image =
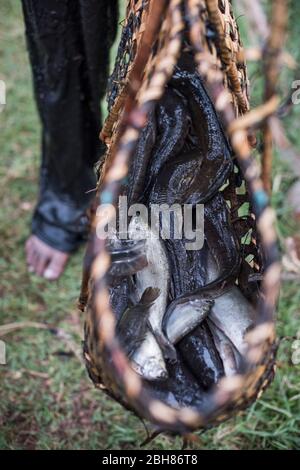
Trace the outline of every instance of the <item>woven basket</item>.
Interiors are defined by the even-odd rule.
[[[256,164],[251,155],[255,139],[248,129],[245,119],[249,114],[248,81],[243,49],[230,0],[175,0],[155,2],[151,0],[129,0],[115,67],[110,82],[108,97],[109,115],[100,134],[108,148],[105,158],[102,162],[97,195],[93,212],[93,227],[85,259],[80,305],[86,314],[84,354],[89,374],[96,386],[141,417],[154,423],[161,429],[183,434],[198,429],[218,424],[255,401],[274,377],[276,346],[274,316],[279,288],[280,270],[277,258],[276,238],[273,226],[274,215],[262,186]],[[246,336],[247,348],[242,371],[231,377],[224,377],[210,392],[204,406],[175,409],[156,399],[146,390],[140,377],[133,371],[127,358],[121,349],[115,333],[115,318],[110,306],[106,277],[110,264],[110,259],[105,247],[105,241],[96,237],[96,228],[108,222],[95,214],[97,206],[103,202],[116,203],[142,130],[149,114],[161,97],[179,59],[185,41],[189,42],[200,74],[236,155],[233,169],[223,188],[223,195],[228,204],[232,225],[239,240],[243,259],[236,283],[255,308],[257,313],[255,326]]]

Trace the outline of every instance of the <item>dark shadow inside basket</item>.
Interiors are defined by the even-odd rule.
[[[107,277],[110,288],[110,301],[116,316],[116,333],[123,350],[142,379],[145,388],[149,394],[176,409],[186,405],[204,410],[210,393],[222,377],[244,372],[245,335],[256,323],[255,313],[259,290],[261,259],[254,218],[252,214],[247,188],[211,101],[195,68],[191,55],[187,52],[182,54],[163,96],[149,117],[148,123],[142,132],[130,166],[127,181],[122,188],[120,195],[127,196],[127,208],[137,204],[126,218],[128,226],[128,240],[113,238],[108,243],[112,264]],[[197,205],[203,206],[204,230],[203,247],[195,249],[186,249],[190,241],[185,232],[181,238],[175,237],[175,215],[170,211],[170,237],[153,239],[146,237],[153,234],[151,208],[162,204],[179,206],[182,211],[184,225],[184,205],[190,205],[191,229],[197,228]],[[177,357],[172,357],[165,340],[172,342]],[[142,206],[148,210],[146,218],[141,216]],[[136,240],[136,227],[142,232]],[[158,225],[161,230],[163,221],[160,216]]]

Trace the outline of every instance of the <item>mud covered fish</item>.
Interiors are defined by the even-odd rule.
[[[147,169],[153,153],[153,149],[157,140],[157,133],[158,135],[155,109],[149,115],[148,121],[141,133],[134,157],[132,160],[131,167],[129,173],[129,183],[126,189],[127,190],[128,204],[139,203],[145,190],[145,177]]]
[[[214,341],[206,322],[205,321],[195,329],[191,334],[184,337],[178,344],[178,349],[183,361],[202,387],[206,390],[215,385],[224,374],[224,370],[223,363],[219,354],[215,347]]]
[[[130,176],[130,183],[128,187],[128,199],[130,204],[138,202],[143,202],[146,200],[159,172],[164,164],[169,160],[171,156],[180,152],[188,135],[191,126],[191,122],[186,103],[184,98],[177,93],[172,88],[168,87],[165,94],[157,105],[155,110],[150,114],[148,122],[142,132],[131,167]]]
[[[224,183],[233,166],[231,149],[221,127],[214,108],[202,83],[201,79],[194,66],[193,57],[186,52],[181,58],[170,81],[165,94],[165,100],[172,91],[177,94],[177,101],[181,96],[181,101],[186,110],[186,122],[190,123],[188,135],[183,145],[177,145],[167,159],[163,156],[154,154],[152,165],[149,170],[151,178],[151,168],[154,167],[158,176],[154,183],[149,200],[151,202],[174,204],[174,203],[187,204],[205,203],[213,197]]]
[[[168,338],[172,335],[172,342],[175,343],[183,337],[179,335],[181,329],[190,332],[193,328],[188,329],[188,325],[195,327],[203,320],[215,303],[217,298],[233,285],[240,266],[239,242],[231,228],[228,208],[222,194],[217,194],[214,198],[205,205],[205,211],[204,228],[207,248],[216,261],[217,275],[207,276],[205,285],[203,285],[203,278],[198,280],[198,286],[194,290],[185,292],[177,297],[169,306],[163,319],[163,330]],[[180,270],[185,263],[186,255],[183,251],[174,251],[169,251],[171,260],[180,258],[175,265],[179,271],[177,275],[180,276]],[[206,259],[205,272],[208,265]],[[172,325],[178,325],[175,330]]]

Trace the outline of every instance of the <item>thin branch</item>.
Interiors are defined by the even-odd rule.
[[[280,58],[285,41],[288,17],[287,0],[274,0],[272,3],[271,26],[268,39],[264,51],[263,58],[265,77],[265,91],[264,95],[265,101],[270,100],[276,93],[277,86],[280,69]],[[272,185],[271,178],[273,155],[273,141],[272,130],[270,124],[270,120],[267,120],[263,128],[264,140],[264,147],[262,161],[262,178],[265,190],[270,194]]]

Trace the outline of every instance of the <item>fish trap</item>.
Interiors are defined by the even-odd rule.
[[[107,152],[100,164],[98,190],[93,209],[92,230],[85,257],[80,306],[86,315],[84,349],[84,355],[89,375],[97,387],[142,418],[154,423],[161,430],[183,434],[220,423],[254,403],[274,377],[276,346],[274,316],[279,288],[280,273],[274,228],[274,215],[260,179],[258,166],[252,155],[255,138],[250,130],[277,109],[268,104],[267,109],[249,111],[248,79],[242,44],[230,0],[200,0],[129,0],[114,69],[110,80],[108,93],[109,113],[100,136],[107,145]],[[163,242],[163,251],[169,264],[169,283],[156,286],[156,290],[168,288],[165,307],[172,325],[176,325],[175,346],[178,361],[163,355],[166,376],[147,377],[133,365],[137,351],[148,334],[164,349],[151,324],[135,339],[146,309],[155,306],[155,294],[140,291],[135,305],[132,299],[132,286],[147,269],[147,252],[139,251],[134,242],[110,250],[106,240],[96,235],[113,217],[119,194],[126,194],[132,202],[166,201],[161,195],[171,194],[183,204],[189,201],[204,203],[204,223],[209,224],[202,255],[185,255],[179,242]],[[183,123],[187,123],[184,139],[157,152],[163,134],[161,127],[170,123],[170,132]],[[205,342],[205,352],[214,350],[220,365],[217,373],[211,373],[203,356],[196,356],[203,346]],[[213,255],[216,265],[224,269],[213,280],[209,274],[209,256]],[[201,322],[192,323],[190,319],[200,304],[207,307]],[[184,114],[171,116],[169,110],[178,102],[178,107]],[[243,311],[246,316],[251,310],[251,321],[241,322]],[[240,348],[235,344],[235,337],[242,337]],[[105,214],[98,208],[105,203],[108,208]],[[158,155],[159,166],[155,166],[154,155]],[[152,134],[151,151],[146,150]],[[126,309],[128,317],[123,317],[123,330],[120,323]],[[130,330],[133,315],[136,327]],[[199,149],[194,159],[193,145]],[[178,192],[170,189],[174,181]],[[154,120],[160,123],[153,132]],[[181,329],[189,332],[181,335]]]

